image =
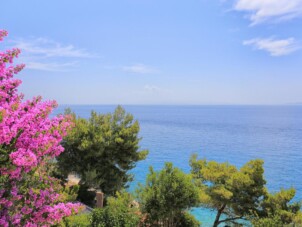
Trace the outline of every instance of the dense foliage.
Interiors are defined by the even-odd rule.
[[[141,186],[138,190],[138,196],[142,211],[146,216],[146,223],[157,226],[171,226],[169,227],[179,226],[179,223],[184,211],[198,204],[198,189],[193,182],[191,175],[185,173],[177,168],[173,167],[172,163],[166,163],[164,168],[158,172],[154,171],[152,167],[150,167],[150,173],[148,174],[145,186]],[[182,217],[182,221],[184,221],[186,217]]]
[[[266,192],[264,196],[261,204],[261,208],[257,213],[257,217],[253,220],[254,226],[260,226],[260,223],[277,223],[284,226],[288,224],[292,224],[301,225],[302,223],[302,214],[300,210],[301,208],[301,203],[295,202],[291,202],[295,195],[295,189],[293,188],[287,189],[289,190],[282,189],[278,192],[272,194],[267,192]]]
[[[139,224],[141,217],[139,210],[138,205],[130,194],[125,192],[117,193],[116,197],[108,197],[108,203],[106,207],[102,209],[95,209],[92,214],[91,220],[91,226],[96,227],[107,227],[111,226],[118,227],[135,227]]]
[[[180,213],[178,217],[176,217],[174,222],[176,227],[200,227],[201,225],[201,224],[198,220],[197,221],[193,215],[186,211],[181,213]]]
[[[215,227],[224,222],[239,223],[236,221],[243,219],[252,221],[257,226],[262,226],[263,223],[279,224],[300,223],[300,211],[301,205],[298,203],[290,203],[295,194],[295,189],[283,190],[274,194],[270,194],[265,187],[266,182],[263,176],[264,171],[262,160],[252,160],[245,164],[242,168],[238,169],[234,166],[227,163],[218,163],[214,161],[197,160],[197,156],[193,155],[191,159],[190,164],[192,168],[192,173],[201,192],[201,206],[216,210],[217,214],[213,226]]]
[[[86,227],[91,226],[91,215],[86,213],[84,214],[70,216],[66,218],[65,217],[61,223],[60,223],[59,227]]]
[[[8,227],[9,226],[48,226],[59,222],[65,216],[71,215],[79,206],[71,203],[62,203],[63,198],[58,194],[62,189],[54,178],[49,177],[47,166],[50,160],[57,156],[64,150],[60,143],[62,139],[71,125],[68,117],[60,116],[50,119],[49,114],[56,105],[54,101],[41,102],[41,97],[37,97],[27,101],[23,101],[23,95],[18,93],[17,89],[21,81],[13,78],[13,75],[23,69],[24,65],[12,66],[13,60],[20,52],[19,48],[0,53],[0,226]],[[8,34],[4,31],[0,31],[0,41]]]
[[[214,161],[197,160],[197,156],[193,155],[190,162],[192,168],[192,172],[199,185],[201,193],[201,202],[202,206],[216,210],[217,212],[216,218],[213,226],[217,226],[221,223],[229,221],[235,221],[251,215],[254,210],[259,206],[261,199],[265,192],[264,187],[265,183],[266,183],[263,177],[263,161],[257,160],[250,161],[239,170],[234,166],[227,163],[218,163]],[[221,219],[223,213],[228,218],[220,220]]]
[[[145,159],[148,151],[139,151],[139,126],[138,122],[133,120],[132,114],[127,114],[123,108],[119,106],[113,114],[99,114],[92,112],[89,120],[72,115],[75,126],[72,131],[65,139],[63,145],[66,151],[58,157],[58,162],[59,170],[66,176],[69,172],[74,172],[80,175],[81,179],[81,183],[91,187],[101,189],[107,195],[113,195],[125,187],[128,182],[132,180],[132,175],[127,172],[135,167],[136,162]]]

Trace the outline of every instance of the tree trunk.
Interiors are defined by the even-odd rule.
[[[222,208],[219,208],[214,222],[213,227],[218,227],[219,223],[219,220],[221,215],[223,211],[226,206],[224,203],[221,207]]]

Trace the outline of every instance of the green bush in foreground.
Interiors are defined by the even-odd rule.
[[[90,215],[88,214],[82,214],[80,215],[71,216],[66,218],[65,218],[61,225],[61,227],[84,227],[91,226],[90,221]]]
[[[148,174],[145,186],[141,186],[138,190],[138,196],[142,211],[142,212],[146,217],[145,223],[154,226],[166,226],[173,227],[178,226],[178,218],[182,216],[183,212],[198,204],[199,196],[199,190],[194,184],[192,176],[183,172],[180,169],[173,167],[172,163],[166,163],[164,168],[160,171],[156,172],[150,166],[150,173]],[[185,214],[182,220],[184,222],[194,222],[192,218],[189,218],[189,214]]]
[[[108,198],[108,203],[106,207],[101,209],[94,209],[91,218],[91,226],[96,227],[135,227],[139,225],[140,219],[140,215],[138,207],[134,206],[134,201],[132,197],[129,193],[124,192],[122,193],[117,193],[117,198],[111,197]]]

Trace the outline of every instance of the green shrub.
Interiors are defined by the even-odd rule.
[[[91,222],[93,227],[134,227],[138,226],[140,220],[140,216],[137,208],[131,205],[133,199],[130,194],[123,192],[125,193],[118,193],[116,198],[112,197],[108,198],[108,203],[106,207],[101,209],[95,209],[92,213]]]
[[[60,225],[63,227],[84,227],[91,226],[90,221],[90,215],[88,214],[80,214],[82,215],[77,215],[68,217],[64,219],[63,223]]]
[[[187,212],[182,213],[177,219],[176,222],[177,223],[176,226],[179,227],[198,227],[202,224],[197,220],[196,220],[194,216],[191,214]]]
[[[186,210],[198,204],[199,200],[199,189],[194,183],[192,176],[173,166],[173,163],[165,163],[164,169],[155,172],[151,166],[145,185],[141,185],[139,189],[137,190],[139,202],[141,207],[142,213],[146,215],[145,223],[150,225],[175,226],[175,222],[182,214]]]

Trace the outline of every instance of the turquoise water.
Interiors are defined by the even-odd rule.
[[[265,161],[265,174],[268,188],[272,191],[276,191],[281,187],[286,187],[294,186],[297,190],[296,199],[302,199],[302,106],[124,106],[127,111],[131,113],[139,120],[141,128],[140,134],[143,138],[141,142],[141,147],[150,151],[148,158],[138,164],[136,168],[132,171],[135,175],[135,181],[130,186],[131,191],[138,182],[144,182],[150,164],[157,170],[162,168],[164,162],[170,162],[187,172],[191,171],[188,162],[192,153],[197,153],[199,157],[222,162],[227,161],[239,167],[251,159],[260,158]],[[113,112],[116,106],[68,106],[80,116],[89,117],[91,109],[101,113]],[[208,210],[194,209],[192,213],[208,227],[214,217]],[[55,113],[62,112],[67,106],[60,106]]]

